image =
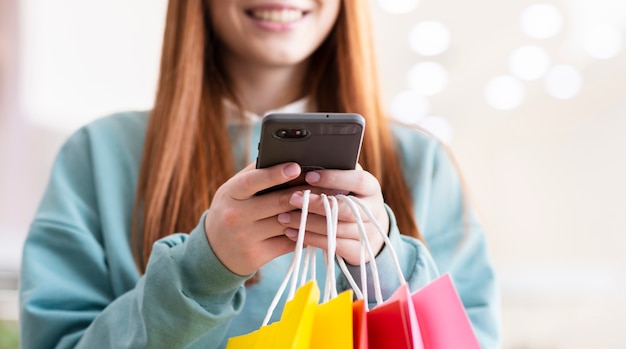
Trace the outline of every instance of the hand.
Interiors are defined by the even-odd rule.
[[[276,216],[282,213],[292,211],[297,208],[289,203],[293,190],[282,190],[258,196],[253,195],[261,190],[292,180],[299,176],[301,169],[296,163],[287,163],[263,169],[257,169],[251,164],[228,180],[217,190],[207,214],[205,222],[205,231],[209,242],[219,260],[230,270],[239,275],[248,275],[254,272],[267,262],[279,256],[294,250],[296,244],[284,235],[284,228],[277,220]]]
[[[307,219],[307,230],[304,240],[305,245],[326,249],[328,244],[326,218],[321,193],[332,195],[340,193],[350,193],[360,199],[371,211],[383,230],[387,233],[389,229],[389,218],[385,208],[380,184],[373,175],[359,168],[355,170],[323,170],[306,173],[306,182],[314,187],[310,196],[309,207],[309,215]],[[345,259],[349,264],[356,265],[360,264],[360,252],[361,248],[357,223],[351,209],[343,201],[338,200],[339,206],[337,236],[337,248],[336,253]],[[297,239],[297,231],[301,216],[298,210],[278,215],[278,220],[286,227],[285,234],[294,241]],[[384,239],[377,231],[374,224],[365,213],[361,211],[361,217],[365,225],[369,241],[375,254],[380,251],[384,243]],[[302,192],[293,192],[289,202],[298,209],[302,208]],[[366,262],[370,259],[366,253]]]

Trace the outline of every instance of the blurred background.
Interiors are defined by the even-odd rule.
[[[626,156],[626,48],[626,0],[499,1],[495,0],[371,0],[385,102],[392,117],[424,126],[450,145],[456,155],[471,196],[482,215],[502,290],[503,348],[626,348],[626,296]],[[0,348],[17,347],[17,289],[21,246],[45,186],[52,161],[62,142],[77,128],[95,118],[121,110],[150,108],[155,91],[166,0],[1,0],[0,5]]]

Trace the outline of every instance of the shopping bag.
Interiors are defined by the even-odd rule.
[[[338,217],[338,204],[335,198],[322,194],[321,197],[323,201],[327,219],[327,228],[328,244],[325,257],[326,267],[326,274],[325,287],[322,304],[318,305],[316,309],[310,348],[315,349],[353,349],[353,345],[352,328],[353,324],[352,313],[353,293],[350,289],[337,295],[335,272],[335,262],[336,240]]]
[[[294,299],[286,303],[280,322],[280,325],[277,330],[279,335],[274,339],[274,345],[270,348],[308,348],[310,343],[316,309],[320,294],[316,281],[310,281],[303,287],[299,288],[296,292]]]
[[[409,349],[411,348],[406,331],[404,318],[402,315],[402,306],[399,301],[396,301],[383,304],[368,312],[366,317],[368,326],[368,340],[370,349],[387,348]]]
[[[362,283],[361,287],[358,286],[348,269],[346,264],[342,257],[337,255],[336,258],[341,270],[348,281],[357,299],[351,304],[352,314],[351,312],[352,326],[351,332],[352,338],[352,349],[369,349],[368,341],[367,320],[367,315],[368,307],[361,289],[366,290],[367,283],[365,269],[365,263],[364,259],[365,253],[365,245],[362,241],[360,255],[360,262],[362,274]],[[332,234],[332,238],[336,239],[337,215],[333,210],[333,214],[330,215],[332,224],[328,229]],[[337,199],[333,196],[332,201],[337,208]],[[329,244],[329,249],[336,247]],[[327,217],[329,216],[327,208]],[[326,209],[326,201],[324,201]]]
[[[311,191],[305,191],[301,222],[293,258],[286,275],[269,307],[262,325],[259,330],[240,336],[229,338],[226,349],[248,349],[252,348],[265,349],[309,349],[313,327],[313,321],[320,296],[319,288],[314,280],[306,283],[297,289],[298,275],[302,255],[304,234],[306,226],[306,218],[308,211],[308,198]],[[272,324],[268,324],[270,318],[290,279],[291,287],[280,320]]]
[[[414,349],[420,349],[424,348],[421,336],[420,328],[408,287],[406,283],[399,287],[396,291],[389,299],[375,307],[367,313],[368,335],[369,345],[371,349],[383,348]]]
[[[419,325],[409,288],[400,268],[397,256],[386,233],[378,224],[375,218],[366,206],[361,203],[357,198],[338,195],[337,197],[344,201],[351,208],[359,228],[359,236],[370,257],[370,264],[375,288],[377,304],[373,309],[366,313],[368,340],[369,349],[387,348],[410,349],[424,349]],[[363,222],[357,205],[361,207],[375,225],[379,233],[383,238],[393,257],[395,266],[400,282],[400,286],[390,298],[383,302],[380,292],[380,283],[374,254],[369,243]],[[365,267],[362,263],[361,267],[362,271]]]
[[[420,326],[413,302],[411,296],[409,288],[407,283],[403,283],[389,299],[390,302],[398,301],[401,305],[402,314],[404,321],[406,334],[409,342],[412,348],[419,349],[423,348],[422,336],[420,330]]]
[[[330,219],[328,229],[329,243],[327,259],[327,273],[323,303],[318,305],[320,297],[320,292],[315,279],[315,272],[312,266],[311,281],[306,282],[307,267],[309,263],[315,265],[315,252],[308,248],[303,265],[302,278],[298,289],[298,275],[302,258],[303,240],[306,224],[309,191],[305,191],[301,222],[293,258],[290,267],[273,300],[269,307],[266,317],[260,329],[246,335],[230,338],[227,344],[227,349],[257,348],[262,349],[305,349],[309,348],[332,349],[353,349],[352,326],[352,291],[349,290],[337,295],[336,287],[334,257],[336,246],[337,205],[335,199],[332,209],[328,206],[329,211],[327,215]],[[288,298],[279,321],[268,325],[269,319],[290,278],[291,284]]]
[[[259,330],[243,335],[229,338],[226,347],[228,349],[235,349],[254,348],[257,342],[259,333],[263,329],[259,329]]]
[[[348,290],[343,292],[336,297],[323,304],[318,305],[315,310],[315,317],[313,323],[313,328],[310,345],[311,349],[353,349],[352,327],[353,323],[352,314],[352,291]]]
[[[416,313],[419,320],[425,346],[428,349],[445,349],[449,348],[480,349],[480,345],[476,337],[465,309],[449,274],[444,274],[437,279],[420,289],[411,296],[414,304]]]
[[[359,299],[353,302],[353,349],[369,349],[368,340],[368,334],[367,330],[368,326],[367,321],[365,302],[363,299]]]
[[[382,304],[378,301],[378,305],[367,314],[368,328],[368,334],[371,348],[382,347],[401,348],[408,339],[412,346],[428,349],[438,349],[459,348],[468,349],[481,348],[476,337],[465,309],[449,274],[444,274],[411,295],[402,273],[396,254],[387,236],[378,225],[371,212],[358,199],[353,197],[350,201],[359,205],[373,222],[384,239],[388,247],[402,285],[387,301]],[[393,336],[379,329],[379,326],[399,326],[402,322],[389,314],[395,315],[406,310],[404,316],[405,334],[410,337]],[[369,251],[373,275],[377,273],[375,260]],[[351,207],[356,217],[358,213],[348,200],[344,199]],[[367,242],[363,231],[360,236]]]
[[[259,330],[240,336],[229,338],[226,349],[248,349],[252,348],[267,349],[271,348],[282,349],[292,348],[297,349],[309,348],[313,326],[313,321],[320,294],[319,289],[315,281],[311,281],[297,290],[293,299],[286,303],[280,320],[274,323],[262,326]]]

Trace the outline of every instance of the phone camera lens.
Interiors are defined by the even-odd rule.
[[[308,131],[305,129],[298,129],[294,128],[292,129],[279,129],[274,133],[275,137],[282,139],[299,139],[306,138],[308,135]]]

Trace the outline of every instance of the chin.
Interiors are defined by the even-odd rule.
[[[311,55],[308,51],[304,52],[294,52],[294,50],[285,50],[283,51],[267,51],[258,56],[258,61],[263,63],[269,66],[280,67],[295,66],[300,64],[306,61]]]

